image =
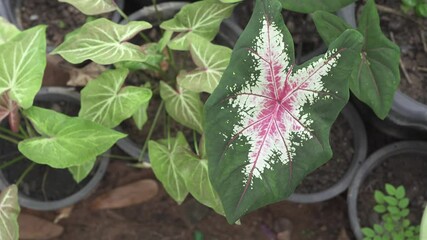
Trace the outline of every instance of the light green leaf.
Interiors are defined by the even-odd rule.
[[[219,31],[219,27],[222,21],[230,16],[235,5],[231,4],[222,3],[217,0],[205,0],[189,4],[185,6],[177,13],[173,19],[164,22],[159,26],[163,29],[181,33],[170,41],[169,47],[176,50],[188,50],[189,48],[186,38],[191,34],[195,34],[211,41]]]
[[[164,59],[164,55],[161,54],[159,50],[159,44],[155,43],[149,43],[144,45],[143,46],[142,44],[141,49],[146,56],[147,57],[145,61],[143,62],[128,61],[120,62],[116,63],[115,66],[117,68],[127,68],[131,71],[140,70],[146,70],[157,71],[160,69],[160,65],[163,59]]]
[[[43,76],[46,64],[46,45],[45,26],[38,26],[22,32],[18,34],[6,43],[0,45],[0,95],[7,91],[9,91],[10,98],[18,103],[22,108],[29,108],[33,103],[34,98],[41,86]]]
[[[187,188],[190,193],[196,200],[205,205],[215,210],[219,214],[224,215],[224,210],[221,202],[218,195],[214,189],[210,181],[208,174],[208,161],[205,159],[200,159],[189,151],[184,155],[186,155],[179,164],[183,170],[181,174],[183,177]]]
[[[79,117],[70,117],[54,111],[36,107],[32,107],[23,112],[31,122],[41,136],[28,139],[21,141],[18,145],[19,150],[24,156],[37,163],[42,164],[46,164],[54,168],[66,168],[81,165],[93,160],[99,155],[106,151],[118,140],[126,136],[123,134],[102,126],[98,124]]]
[[[160,93],[161,97],[165,102],[166,110],[171,117],[175,120],[183,125],[195,130],[201,133],[203,132],[202,128],[203,110],[203,104],[200,99],[199,94],[178,87],[178,90],[173,89],[172,87],[162,81],[160,84]]]
[[[188,193],[184,180],[180,173],[181,171],[177,163],[187,156],[183,153],[189,150],[189,146],[183,134],[179,132],[176,138],[167,139],[156,141],[150,140],[148,146],[150,159],[152,168],[156,176],[162,183],[165,189],[172,198],[180,204],[181,204],[186,197]]]
[[[420,227],[420,239],[423,240],[427,239],[427,206],[424,210],[424,211]]]
[[[59,0],[59,2],[63,2],[68,3],[74,6],[75,7],[80,11],[87,15],[96,15],[113,11],[115,11],[118,7],[114,1],[115,0]]]
[[[16,185],[12,185],[7,188],[1,192],[0,197],[0,239],[9,240],[18,240],[19,236],[18,216],[20,212],[20,207],[18,203],[18,189]]]
[[[2,17],[0,17],[0,44],[2,44],[8,41],[18,34],[21,32],[16,27],[16,26],[10,23],[5,19]]]
[[[242,0],[220,0],[221,2],[226,3],[236,3],[244,1]]]
[[[182,71],[177,78],[177,80],[181,87],[196,92],[205,92],[212,93],[218,84],[224,71],[228,65],[230,60],[232,50],[226,47],[212,44],[206,39],[199,37],[192,37],[190,43],[190,52],[193,60],[197,67],[195,70],[188,72]]]
[[[406,194],[405,188],[402,185],[396,188],[396,190],[395,195],[397,199],[401,199],[404,198],[404,197]]]
[[[80,63],[86,60],[91,60],[99,64],[111,64],[123,61],[137,61],[142,62],[147,60],[146,54],[141,50],[139,46],[126,42],[128,40],[143,30],[151,28],[149,23],[142,21],[132,21],[125,25],[118,24],[104,18],[101,18],[87,23],[67,37],[65,41],[52,52],[54,54],[59,54],[69,62],[76,64]]]
[[[149,105],[149,102],[145,102],[147,103],[142,104],[142,106],[134,113],[132,117],[136,125],[139,130],[142,130],[143,126],[144,126],[148,119],[147,113],[147,109]]]
[[[111,128],[115,127],[120,124],[123,120],[132,116],[143,104],[148,102],[152,95],[151,90],[143,87],[137,87],[131,86],[123,87],[124,82],[128,73],[128,69],[118,69],[116,70],[109,70],[101,74],[97,79],[90,81],[82,91],[81,94],[81,109],[79,113],[80,117],[87,119],[100,124],[106,127]]]
[[[87,177],[92,170],[95,164],[95,160],[92,161],[92,160],[78,166],[73,166],[68,168],[69,171],[73,177],[74,180],[78,183],[80,182]]]

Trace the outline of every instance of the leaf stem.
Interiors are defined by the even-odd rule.
[[[193,129],[193,138],[195,151],[198,157],[199,155],[200,157],[199,151],[197,138],[195,129],[194,131]]]
[[[0,139],[2,139],[17,145],[19,142],[19,141],[13,138],[6,135],[0,133]]]
[[[20,139],[24,139],[25,137],[22,135],[18,133],[16,133],[12,131],[7,129],[8,128],[0,127],[0,132],[2,132],[8,134],[12,136]]]
[[[28,166],[19,178],[16,183],[17,186],[21,185],[20,184],[28,174],[33,168],[36,164],[37,163],[32,162],[30,166]]]
[[[17,162],[25,158],[25,156],[21,155],[18,156],[11,160],[3,163],[0,166],[0,170],[1,170],[7,167],[12,165]]]
[[[118,155],[110,154],[105,154],[104,156],[115,159],[120,160],[138,160],[138,159],[133,157],[127,156]]]
[[[162,112],[164,105],[164,101],[162,100],[158,109],[156,113],[154,118],[153,123],[150,128],[146,139],[145,141],[139,157],[138,160],[140,162],[142,162],[145,154],[145,152],[148,146],[148,142],[151,138],[152,132],[153,134],[154,129],[156,126],[161,112]]]

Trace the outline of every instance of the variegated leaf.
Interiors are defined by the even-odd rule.
[[[19,233],[18,216],[20,212],[20,207],[18,201],[18,189],[16,185],[12,185],[2,191],[0,195],[0,239],[5,240],[19,240]]]
[[[182,170],[178,164],[181,161],[185,161],[186,156],[185,152],[189,150],[189,146],[183,134],[179,132],[176,138],[166,139],[156,141],[150,140],[148,146],[150,159],[152,168],[156,176],[162,183],[165,189],[172,198],[179,203],[182,203],[188,194],[188,191],[185,184],[184,179],[181,175]]]
[[[63,2],[68,3],[72,5],[78,9],[80,11],[87,15],[96,15],[113,11],[117,10],[118,7],[114,1],[115,0],[58,0],[59,2]]]
[[[52,52],[54,54],[59,54],[69,62],[76,64],[80,63],[86,60],[91,60],[99,64],[111,64],[123,61],[136,61],[141,62],[146,61],[147,57],[139,46],[126,42],[138,33],[143,30],[151,28],[149,23],[142,21],[132,21],[123,26],[106,19],[102,18],[87,23],[77,30],[69,35],[63,43]]]
[[[225,69],[228,65],[231,54],[231,49],[223,46],[213,44],[201,37],[193,37],[190,42],[190,52],[193,60],[197,67],[198,68],[190,72],[182,71],[177,78],[177,80],[181,87],[196,92],[205,92],[212,93],[218,84]]]
[[[18,34],[20,33],[20,32],[16,26],[10,23],[5,19],[2,17],[0,17],[0,45],[8,41]]]
[[[149,105],[149,102],[147,102],[143,104],[142,105],[132,116],[133,119],[136,125],[139,130],[142,130],[143,127],[147,121],[148,120],[147,109]]]
[[[82,91],[81,94],[81,109],[79,113],[80,117],[87,119],[100,124],[106,127],[111,128],[115,127],[121,123],[124,120],[132,116],[143,104],[148,102],[152,95],[151,90],[147,88],[130,86],[123,87],[124,82],[128,74],[128,69],[118,69],[116,70],[109,70],[101,74],[97,79],[90,81]]]
[[[237,221],[243,214],[268,204],[283,200],[291,194],[302,179],[309,173],[330,159],[332,154],[329,144],[329,130],[336,117],[348,100],[348,80],[354,61],[362,44],[362,37],[357,31],[348,30],[332,44],[324,56],[317,57],[299,67],[295,65],[292,37],[283,22],[280,4],[277,0],[257,0],[254,13],[246,29],[239,38],[232,55],[230,63],[217,87],[207,102],[205,108],[205,128],[207,152],[209,163],[210,178],[222,201],[227,219],[231,223]]]
[[[189,48],[187,39],[192,33],[211,41],[215,36],[218,33],[221,22],[226,18],[230,16],[235,5],[231,4],[222,3],[217,0],[205,0],[189,4],[185,6],[177,13],[173,19],[164,22],[159,26],[166,30],[181,33],[169,42],[168,46],[173,49],[178,50],[188,50]]]
[[[71,174],[72,175],[74,180],[78,183],[80,182],[87,177],[92,170],[95,164],[95,160],[91,160],[81,165],[69,167],[68,170]]]
[[[166,110],[171,117],[175,120],[183,125],[195,130],[199,132],[199,133],[203,132],[202,126],[203,110],[203,104],[201,101],[198,93],[193,92],[180,88],[180,87],[176,90],[167,84],[161,81],[160,86],[160,93],[161,97],[165,102]]]
[[[35,95],[40,89],[44,72],[46,65],[46,45],[45,26],[38,26],[22,32],[18,34],[7,42],[1,45],[0,46],[0,95],[7,91],[10,98],[18,103],[18,105],[24,108],[28,108],[32,106]]]
[[[20,142],[18,146],[19,151],[29,159],[40,164],[46,164],[54,168],[65,168],[82,165],[94,160],[99,155],[106,151],[118,140],[126,136],[125,135],[88,120],[77,117],[70,117],[54,111],[36,107],[32,107],[23,112],[31,122],[41,136],[27,139]]]

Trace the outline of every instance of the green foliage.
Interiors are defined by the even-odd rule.
[[[401,9],[406,13],[415,12],[417,16],[427,18],[427,1],[425,0],[401,0]]]
[[[114,0],[58,0],[61,2],[65,2],[71,4],[82,12],[87,15],[95,15],[110,12],[118,9],[116,4],[115,4]]]
[[[283,8],[293,11],[303,13],[311,13],[317,10],[321,10],[331,12],[335,12],[345,6],[350,4],[351,3],[357,1],[355,0],[332,0],[334,1],[328,0],[280,0],[282,4]]]
[[[397,188],[390,184],[385,184],[385,193],[378,190],[375,191],[374,196],[376,204],[373,210],[381,216],[381,222],[370,227],[365,227],[361,229],[365,240],[388,239],[415,240],[419,239],[419,226],[411,225],[409,220],[407,217],[409,213],[409,200],[406,196],[405,189],[403,186],[398,186]]]
[[[10,23],[5,19],[1,17],[0,18],[0,45],[10,40],[15,36],[20,33],[20,32],[17,27]]]
[[[20,207],[18,201],[18,189],[16,185],[12,185],[2,191],[0,195],[0,239],[9,240],[19,240],[19,233],[18,216],[20,212]]]

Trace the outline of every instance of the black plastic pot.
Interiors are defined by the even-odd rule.
[[[232,48],[240,35],[242,29],[229,19],[226,19],[222,24],[219,32],[215,40],[217,42],[221,44]],[[129,16],[129,20],[133,21],[137,20],[141,20],[148,21],[153,25],[158,25],[156,11],[153,5],[149,7],[145,7],[134,13]],[[161,3],[157,5],[157,9],[160,13],[164,19],[170,19],[185,5],[189,3],[185,2],[167,2],[165,3]],[[128,137],[118,141],[117,144],[122,150],[131,156],[138,159],[141,153],[141,148],[133,141]],[[147,155],[144,160],[149,161]],[[120,126],[118,129],[121,130]]]
[[[352,230],[357,239],[362,239],[363,237],[358,217],[358,197],[360,188],[363,186],[365,179],[373,172],[375,168],[379,167],[382,163],[386,161],[392,157],[397,156],[403,154],[411,154],[422,155],[423,160],[427,161],[427,142],[415,141],[403,141],[405,142],[400,142],[389,145],[378,150],[369,157],[358,170],[349,188],[347,199],[348,210],[349,218]],[[407,174],[411,174],[409,171]],[[427,191],[425,188],[423,191]]]
[[[340,194],[346,190],[350,184],[360,165],[362,164],[366,157],[367,151],[367,138],[365,128],[363,122],[355,109],[351,104],[347,104],[343,110],[342,114],[345,119],[349,124],[353,135],[353,141],[354,153],[352,157],[351,164],[343,177],[336,183],[330,187],[322,191],[318,192],[305,194],[299,193],[294,193],[286,200],[300,203],[312,203],[324,201],[332,198]]]
[[[57,200],[45,201],[39,200],[27,195],[20,191],[19,194],[19,202],[21,206],[32,209],[46,211],[60,209],[75,204],[86,197],[94,191],[94,190],[100,182],[105,173],[109,163],[109,158],[105,155],[98,158],[98,162],[95,168],[89,177],[83,181],[85,185],[67,197]],[[78,93],[69,89],[61,88],[42,88],[36,97],[36,101],[40,103],[47,102],[64,102],[68,104],[80,105],[80,97]],[[11,184],[7,180],[3,171],[7,170],[6,168],[2,171],[0,171],[0,189],[2,190]],[[55,175],[59,175],[68,174],[70,178],[72,176],[66,172],[68,170],[58,170],[51,168],[48,170]],[[70,186],[59,186],[62,188],[66,188]],[[62,171],[54,174],[53,171]],[[8,144],[2,144],[3,147]],[[7,167],[11,168],[12,166]]]

